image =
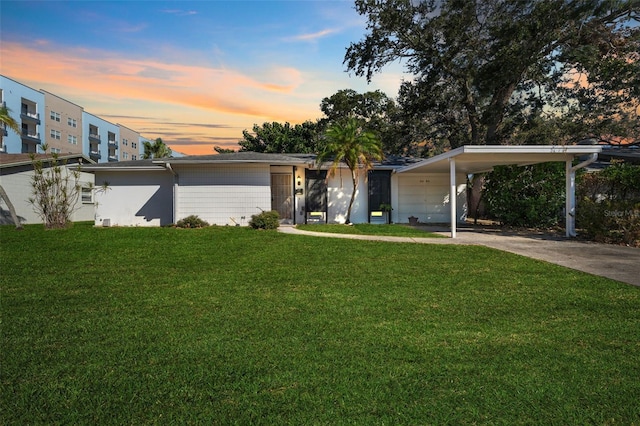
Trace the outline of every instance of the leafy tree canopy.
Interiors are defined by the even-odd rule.
[[[343,89],[322,100],[320,107],[325,116],[323,120],[334,124],[349,118],[355,118],[365,130],[377,134],[381,141],[383,151],[388,154],[408,154],[407,147],[403,138],[397,122],[399,115],[399,109],[395,102],[384,93],[378,90],[366,92],[361,94],[351,89]]]
[[[161,158],[167,158],[172,156],[172,150],[163,142],[161,138],[157,138],[153,143],[146,141],[143,142],[144,153],[142,159]]]
[[[319,122],[307,121],[301,124],[292,125],[287,122],[283,124],[277,122],[265,123],[261,126],[254,124],[252,133],[247,130],[243,130],[243,140],[239,141],[240,151],[246,151],[270,153],[316,153],[323,147],[322,136],[324,129],[324,125]]]
[[[402,120],[414,143],[431,143],[436,151],[465,144],[507,144],[518,138],[518,143],[563,142],[589,137],[622,136],[637,141],[640,130],[638,122],[640,91],[640,46],[639,3],[635,0],[622,1],[510,0],[356,0],[356,11],[368,18],[368,31],[363,40],[351,44],[344,57],[348,69],[368,78],[391,62],[401,61],[415,78],[402,84],[398,99],[403,115]]]

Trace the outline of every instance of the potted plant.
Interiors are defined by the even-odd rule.
[[[390,203],[381,203],[379,207],[380,212],[381,210],[385,215],[387,220],[386,221],[387,223],[391,223],[391,212],[393,209]]]

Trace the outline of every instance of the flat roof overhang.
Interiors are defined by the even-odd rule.
[[[562,146],[556,145],[534,146],[470,146],[466,145],[400,169],[396,173],[450,173],[450,160],[454,159],[457,173],[473,174],[491,171],[494,167],[504,165],[516,165],[521,166],[549,162],[565,162],[579,156],[602,152],[602,147],[595,145],[580,145]]]
[[[473,174],[491,171],[494,167],[502,165],[515,165],[522,166],[550,162],[564,162],[566,171],[565,182],[566,204],[565,209],[566,237],[575,236],[575,171],[579,168],[586,166],[597,159],[597,155],[602,151],[602,147],[595,145],[574,145],[568,146],[548,145],[546,146],[463,146],[448,152],[399,169],[396,173],[432,173],[449,174],[449,198],[451,237],[456,238],[457,213],[456,200],[458,192],[458,184],[456,180],[456,175],[463,174]],[[572,164],[574,158],[587,155],[588,159],[575,166]]]

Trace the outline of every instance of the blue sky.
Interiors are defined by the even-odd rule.
[[[1,69],[4,75],[36,89],[45,89],[84,107],[86,111],[137,130],[149,138],[161,137],[176,151],[197,154],[213,153],[213,146],[233,147],[242,136],[242,130],[270,121],[297,123],[322,117],[318,106],[323,98],[347,87],[361,92],[378,89],[395,98],[402,77],[401,68],[393,66],[376,76],[370,85],[364,79],[347,74],[342,63],[346,47],[364,37],[366,29],[366,19],[355,13],[353,1],[190,1],[172,2],[148,1],[2,1],[0,6]]]

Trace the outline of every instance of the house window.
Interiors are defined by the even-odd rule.
[[[123,138],[122,141],[123,146],[128,146],[128,140],[125,138]]]
[[[68,118],[68,125],[74,128],[78,127],[77,126],[77,121],[76,119]]]
[[[50,132],[50,137],[53,139],[60,140],[61,138],[61,132],[57,130],[51,129]]]
[[[129,154],[130,153],[124,152],[122,153],[123,159],[124,160],[128,160]]]
[[[50,111],[50,118],[55,121],[59,122],[61,121],[61,117],[59,113],[52,111]]]
[[[137,160],[137,156],[136,155],[132,155],[132,158],[130,158],[134,161]]]
[[[77,137],[73,135],[68,135],[68,143],[72,144],[77,145]]]
[[[88,187],[82,187],[81,190],[82,190],[81,195],[81,200],[83,204],[89,204],[93,203],[93,193],[92,188]]]
[[[51,148],[51,150],[50,150],[52,154],[59,154],[61,153],[61,149],[57,148]]]
[[[134,149],[138,148],[137,147],[137,143],[135,142],[131,142],[131,147]]]

